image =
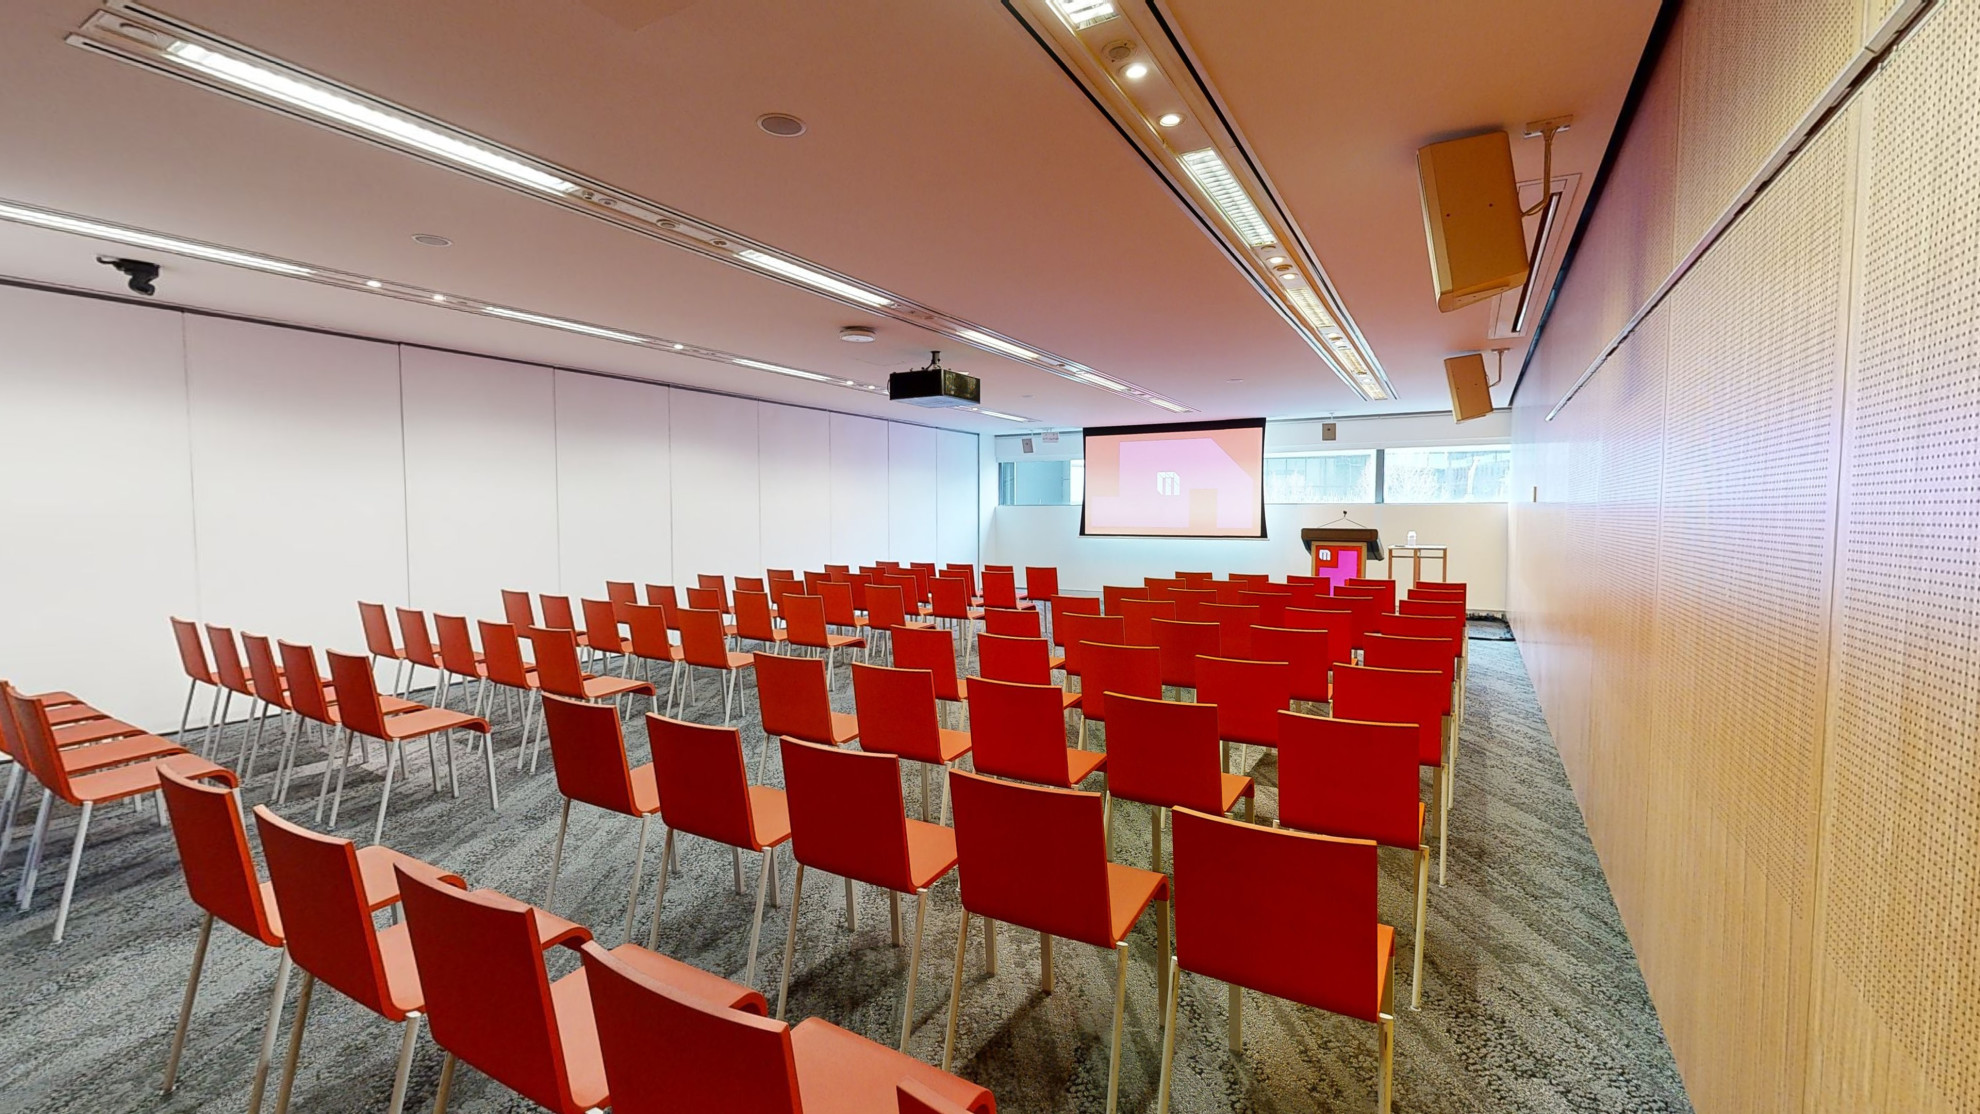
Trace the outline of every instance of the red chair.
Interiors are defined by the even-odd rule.
[[[282,750],[285,763],[306,717],[297,705],[297,696],[290,691],[291,682],[299,689],[315,689],[318,703],[329,707],[335,696],[323,686],[312,655],[305,650],[299,671],[286,673],[277,665],[275,652],[266,636],[243,633],[241,641],[247,656],[250,672],[258,691],[264,694],[272,707],[292,714],[292,721],[284,735]],[[380,695],[379,705],[387,716],[417,710],[423,706],[397,697]],[[243,788],[251,782],[261,737],[258,730],[240,774]],[[336,715],[326,707],[325,719],[334,720]]]
[[[500,593],[503,607],[504,621],[520,629],[537,626],[534,606],[528,592],[504,589]]]
[[[1057,567],[1040,567],[1028,566],[1024,568],[1025,580],[1025,588],[1022,598],[1027,601],[1035,602],[1044,601],[1055,605],[1060,594]]]
[[[403,741],[414,739],[426,739],[434,789],[439,788],[439,769],[433,746],[433,736],[442,735],[451,793],[459,796],[453,761],[453,731],[463,729],[486,735],[491,729],[485,719],[446,709],[423,707],[388,716],[376,690],[367,658],[333,652],[327,654],[337,698],[336,712],[344,730],[345,742],[342,760],[338,767],[336,795],[331,805],[329,827],[335,827],[353,747],[353,735],[361,734],[385,744],[386,764],[385,779],[371,841],[380,842],[396,773],[403,768]],[[482,748],[487,777],[491,810],[500,808],[491,745]],[[330,770],[326,764],[324,782],[327,788]],[[321,790],[317,810],[322,808]]]
[[[1017,684],[973,677],[968,692],[973,768],[978,772],[1071,789],[1106,763],[1106,754],[1064,747],[1066,732],[1062,698],[1064,694],[1058,686]]]
[[[1063,666],[1064,659],[1052,656],[1050,642],[1038,636],[1020,637],[985,633],[979,636],[979,674],[990,679],[1027,684],[1055,684],[1052,673]],[[1080,694],[1068,692],[1065,698],[1066,708],[1078,705]]]
[[[1326,632],[1330,665],[1353,664],[1352,616],[1343,610],[1288,607],[1284,612],[1283,621],[1286,628],[1321,631]]]
[[[1147,598],[1151,600],[1165,600],[1174,603],[1170,593],[1175,589],[1188,587],[1181,579],[1145,577],[1143,583]]]
[[[829,632],[822,597],[814,595],[790,595],[784,597],[781,613],[784,620],[788,644],[794,647],[801,646],[818,650],[825,659],[828,675],[836,664],[837,649],[864,650],[867,644],[863,637],[833,634]]]
[[[1176,617],[1176,606],[1174,601],[1166,599],[1145,599],[1127,598],[1121,602],[1121,617],[1123,622],[1125,643],[1133,645],[1155,645],[1152,623],[1157,618],[1173,621]]]
[[[913,1025],[915,992],[924,934],[928,889],[954,868],[958,857],[954,830],[905,816],[898,759],[892,755],[844,751],[787,738],[781,741],[791,819],[793,856],[798,864],[776,1016],[784,1017],[805,870],[810,867],[843,877],[846,883],[849,931],[853,927],[854,883],[881,887],[889,892],[894,945],[901,943],[899,895],[906,892],[916,898],[914,939],[911,947],[905,1002],[898,1047],[904,1051]]]
[[[359,600],[358,606],[368,653],[372,656],[374,663],[381,657],[396,662],[391,692],[396,694],[406,690],[400,672],[404,665],[405,653],[395,640],[387,611],[383,605]]]
[[[1378,616],[1369,633],[1400,637],[1441,639],[1446,643],[1454,665],[1452,756],[1453,770],[1458,737],[1457,729],[1463,722],[1465,681],[1468,673],[1468,624],[1461,608],[1443,603],[1440,614],[1423,614],[1423,609],[1438,610],[1439,604],[1406,601],[1400,606],[1417,612]]]
[[[933,679],[937,701],[959,705],[967,699],[968,683],[958,677],[952,632],[948,629],[907,623],[895,631],[891,665],[897,668],[927,670]]]
[[[976,623],[983,618],[983,610],[970,606],[971,593],[969,581],[962,577],[946,575],[934,578],[932,585],[932,600],[931,617],[945,621],[961,632],[963,641],[966,672],[973,650]]]
[[[630,763],[617,710],[613,706],[548,695],[544,697],[544,713],[559,791],[563,799],[543,907],[553,906],[572,804],[576,800],[608,812],[639,819],[640,827],[625,915],[625,938],[631,940],[650,823],[660,806],[653,763],[634,767]]]
[[[1187,585],[1206,585],[1212,583],[1215,578],[1215,574],[1211,572],[1187,572],[1179,571],[1175,573],[1175,578],[1181,580]]]
[[[440,703],[439,693],[445,672],[425,615],[422,611],[398,607],[395,611],[404,643],[406,664],[405,685],[402,691],[409,692],[416,688],[417,668],[426,667],[434,671],[434,704]]]
[[[943,769],[946,789],[946,769],[972,749],[969,733],[940,727],[933,677],[927,670],[883,667],[856,663],[851,667],[855,699],[863,727],[859,745],[864,752],[893,755],[916,762],[921,767],[921,820],[930,818],[930,767]],[[943,809],[935,812],[939,822]]]
[[[723,576],[715,574],[697,574],[697,585],[700,590],[713,592],[716,602],[714,609],[726,615],[733,613],[727,593]],[[697,606],[690,601],[690,607]]]
[[[521,704],[521,739],[526,740],[532,736],[532,719],[536,711],[536,702],[530,698],[540,692],[541,682],[535,667],[524,660],[521,647],[521,631],[534,628],[519,628],[505,622],[500,623],[483,620],[477,624],[483,652],[484,679],[494,685],[510,689]]]
[[[1338,666],[1335,670],[1332,715],[1337,718],[1370,722],[1413,724],[1417,728],[1419,765],[1434,769],[1434,806],[1438,828],[1438,882],[1444,885],[1450,796],[1447,784],[1449,773],[1444,754],[1442,723],[1450,692],[1441,674],[1431,671],[1385,669],[1362,666]]]
[[[1175,886],[1189,897],[1176,905],[1175,954],[1165,978],[1167,1010],[1158,1114],[1166,1114],[1172,1081],[1177,999],[1184,969],[1228,984],[1230,1000],[1229,1042],[1234,1055],[1242,1050],[1242,987],[1377,1024],[1380,1062],[1378,1110],[1390,1111],[1394,1038],[1393,976],[1394,929],[1379,922],[1376,903],[1377,845],[1372,840],[1349,840],[1260,827],[1179,808],[1173,822]],[[1255,904],[1262,893],[1272,895],[1272,916],[1260,917]]]
[[[539,594],[543,621],[539,628],[572,632],[574,641],[581,647],[589,648],[589,638],[577,622],[569,596]]]
[[[285,695],[299,718],[297,729],[286,738],[277,771],[274,801],[279,804],[286,801],[296,765],[296,754],[300,743],[310,724],[316,724],[318,740],[325,754],[326,770],[335,763],[335,734],[343,726],[334,705],[334,693],[321,677],[313,648],[279,641],[277,647],[284,673]],[[417,705],[381,697],[381,707],[389,699],[395,701],[387,710],[397,711],[401,702],[412,708]],[[368,741],[363,743],[368,757]]]
[[[692,587],[685,590],[687,609],[711,611],[725,618],[731,614],[726,594],[718,587]],[[737,634],[734,624],[724,623],[721,628],[725,640]]]
[[[1103,585],[1102,590],[1103,614],[1118,616],[1123,615],[1122,604],[1126,599],[1146,599],[1146,589],[1142,586]]]
[[[1338,589],[1329,600],[1329,609],[1346,611],[1349,616],[1351,644],[1355,650],[1361,649],[1363,638],[1374,628],[1377,616],[1381,614],[1381,601],[1377,594],[1370,590],[1356,589],[1344,586]]]
[[[647,725],[662,819],[667,828],[654,915],[646,947],[657,950],[667,876],[676,863],[676,835],[693,835],[731,847],[736,893],[742,894],[741,851],[748,850],[761,856],[756,903],[750,933],[744,983],[753,987],[764,904],[774,869],[776,848],[791,838],[790,814],[783,790],[747,783],[740,730],[728,727],[710,727],[648,714]]]
[[[853,581],[833,579],[822,582],[817,593],[823,602],[828,628],[835,628],[849,635],[863,637],[862,633],[869,625],[868,617],[858,614],[858,601]]]
[[[1216,623],[1172,621],[1158,618],[1150,621],[1151,634],[1158,651],[1162,683],[1180,690],[1194,690],[1197,686],[1197,658],[1204,656],[1215,656],[1221,651],[1221,629]]]
[[[753,654],[729,652],[720,613],[714,610],[689,608],[676,612],[680,632],[684,683],[679,690],[677,707],[683,710],[691,694],[695,668],[718,670],[725,678],[723,724],[731,722],[734,696],[740,670],[753,667]]]
[[[1462,659],[1453,656],[1448,638],[1418,637],[1372,633],[1365,638],[1362,663],[1371,667],[1407,670],[1424,670],[1439,673],[1448,687],[1441,724],[1446,774],[1443,787],[1446,801],[1454,794],[1456,757],[1459,741],[1462,700],[1461,681]]]
[[[1086,748],[1088,722],[1106,722],[1109,697],[1114,693],[1160,700],[1163,694],[1158,649],[1152,646],[1131,646],[1097,642],[1079,644],[1084,663],[1081,684],[1081,704],[1080,748]]]
[[[760,781],[765,757],[778,737],[786,735],[822,745],[841,746],[862,736],[858,716],[831,709],[825,660],[817,658],[800,658],[759,652],[755,657],[760,720],[766,739],[755,771]]]
[[[584,622],[583,635],[601,672],[609,670],[611,655],[619,655],[621,670],[630,676],[630,649],[620,631],[622,606],[610,600],[583,598],[579,602]]]
[[[228,723],[232,698],[241,694],[249,700],[248,718],[265,723],[266,714],[261,712],[265,705],[261,692],[254,684],[244,668],[236,636],[232,628],[205,624],[208,642],[212,650],[215,673],[225,694],[221,706],[218,724],[219,742],[211,750],[216,758],[220,755]],[[244,756],[249,745],[244,724],[242,747],[237,759]]]
[[[770,650],[787,640],[786,632],[776,627],[769,595],[762,593],[739,590],[733,595],[736,609],[736,632],[739,640],[758,642],[764,650]]]
[[[1256,625],[1278,626],[1283,624],[1283,614],[1292,597],[1288,591],[1248,590],[1239,593],[1238,604],[1248,606],[1256,606],[1259,610],[1259,619]]]
[[[1099,597],[1055,595],[1051,598],[1048,619],[1048,634],[1057,645],[1067,645],[1067,636],[1059,629],[1063,617],[1074,615],[1098,616],[1102,614],[1102,601]]]
[[[1110,700],[1107,781],[1110,796],[1152,806],[1151,867],[1162,872],[1162,837],[1165,809],[1183,807],[1216,814],[1226,814],[1243,798],[1247,822],[1255,816],[1255,786],[1251,777],[1223,772],[1219,742],[1218,709],[1213,705],[1152,699],[1117,693]]]
[[[249,846],[236,791],[204,784],[179,772],[174,760],[161,763],[159,789],[169,815],[189,895],[202,912],[201,925],[185,994],[166,1065],[163,1092],[172,1093],[216,917],[259,943],[281,951],[258,1058],[250,1090],[250,1111],[259,1110],[272,1056],[291,964],[271,884],[260,881]],[[355,851],[367,908],[386,908],[398,900],[395,863],[419,864],[388,848],[377,845]]]
[[[872,583],[867,585],[865,592],[869,637],[877,638],[882,635],[886,636],[890,659],[893,650],[892,631],[907,624],[905,594],[901,585]]]
[[[218,721],[218,710],[223,694],[218,678],[213,671],[196,625],[188,620],[174,616],[170,619],[183,669],[189,680],[188,691],[180,728],[176,737],[183,739],[188,727],[190,714],[199,686],[203,684],[213,688],[213,697],[201,746],[202,750],[209,749],[214,726]]]
[[[1017,592],[1014,573],[1008,569],[994,569],[986,567],[982,575],[982,598],[985,609],[1032,610],[1027,600],[1021,599]]]
[[[416,876],[461,886],[459,877],[404,857],[373,859],[387,864],[390,894],[351,841],[323,835],[281,819],[264,805],[253,809],[289,957],[305,973],[293,1020],[275,1110],[288,1110],[313,991],[319,981],[403,1029],[389,1110],[401,1114],[425,999],[406,927],[400,923],[381,930],[374,926],[373,913],[399,899],[402,878]]]
[[[976,588],[976,572],[974,566],[968,563],[944,563],[939,575],[962,578],[966,583],[967,597],[971,603],[980,603]]]
[[[1219,623],[1220,629],[1220,649],[1225,656],[1240,658],[1249,656],[1249,629],[1260,621],[1262,609],[1255,605],[1205,604],[1200,610],[1201,620]]]
[[[1169,590],[1168,597],[1175,602],[1179,621],[1206,622],[1215,621],[1210,615],[1203,613],[1202,608],[1219,603],[1216,591],[1205,582],[1201,585]]]
[[[1292,696],[1292,668],[1287,662],[1264,662],[1209,656],[1197,660],[1197,701],[1217,705],[1220,737],[1227,743],[1239,744],[1238,770],[1242,771],[1247,765],[1246,746],[1277,748],[1280,712],[1290,708]]]
[[[608,954],[594,943],[581,948],[614,1114],[676,1114],[681,1111],[748,1111],[754,1114],[827,1114],[893,1110],[898,1086],[911,1086],[973,1114],[996,1114],[989,1091],[815,1017],[793,1027],[757,1016],[752,1003],[735,1009],[701,988],[684,989],[635,966],[617,951]]]
[[[485,659],[475,651],[471,629],[465,617],[435,614],[433,618],[440,660],[444,673],[439,707],[447,707],[453,678],[460,679],[465,699],[469,682],[478,682],[478,690],[470,706],[473,714],[487,716],[482,707],[491,689],[487,682]]]
[[[1040,932],[1043,989],[1052,991],[1051,938],[1062,937],[1115,951],[1117,968],[1107,1102],[1108,1114],[1116,1109],[1130,929],[1153,902],[1157,907],[1158,955],[1169,954],[1169,886],[1166,876],[1108,861],[1104,795],[1022,785],[969,773],[952,773],[963,921],[959,936],[943,1064],[945,1072],[953,1061],[970,914]],[[1165,991],[1158,979],[1158,1010]]]
[[[1375,841],[1378,845],[1409,850],[1415,855],[1416,891],[1411,1009],[1420,1007],[1430,854],[1425,835],[1426,809],[1421,800],[1415,725],[1335,719],[1282,712],[1278,803],[1280,825],[1319,834]]]
[[[237,783],[233,773],[154,736],[129,736],[141,742],[123,744],[150,750],[153,756],[126,764],[91,768],[85,753],[73,762],[60,746],[42,698],[26,696],[9,684],[0,681],[0,700],[8,709],[0,733],[11,737],[15,756],[43,789],[16,896],[19,910],[29,910],[56,798],[79,808],[80,812],[53,932],[53,943],[63,940],[89,826],[96,806],[155,792],[159,788],[162,762],[173,761],[177,770],[189,778],[212,779],[231,787]]]
[[[1328,631],[1260,626],[1251,630],[1251,660],[1285,662],[1290,666],[1290,695],[1293,700],[1326,703],[1332,698],[1330,680],[1332,665]]]
[[[609,580],[605,582],[607,598],[616,607],[639,604],[638,589],[634,582],[618,582]],[[625,622],[622,613],[619,622]]]
[[[1372,592],[1380,602],[1382,611],[1391,612],[1396,609],[1397,595],[1397,586],[1395,580],[1378,578],[1348,578],[1345,582],[1346,587]]]
[[[1037,609],[1025,609],[1021,610],[986,607],[984,611],[984,633],[998,636],[1040,638],[1043,630],[1041,611]]]
[[[1126,644],[1123,618],[1096,613],[1068,612],[1055,618],[1055,634],[1065,653],[1063,668],[1068,677],[1082,676],[1084,669],[1084,643]]]
[[[569,629],[533,628],[522,633],[532,644],[537,679],[542,695],[558,695],[569,699],[589,701],[611,701],[616,712],[620,697],[632,695],[656,696],[656,687],[644,681],[588,673],[580,665],[577,634]],[[528,760],[531,774],[536,771],[543,722],[539,718],[538,729],[528,738]],[[517,768],[522,769],[523,752],[519,745]]]
[[[656,694],[652,699],[652,711],[660,710],[655,667],[662,662],[669,666],[667,698],[670,708],[679,679],[682,654],[680,647],[672,642],[665,608],[658,605],[628,604],[624,608],[630,635],[629,647],[633,658],[646,664],[645,679],[656,686]]]
[[[1247,585],[1265,584],[1270,582],[1270,574],[1236,573],[1229,573],[1226,579],[1230,582]]]

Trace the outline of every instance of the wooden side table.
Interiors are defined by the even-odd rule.
[[[1387,549],[1391,579],[1395,578],[1396,572],[1403,561],[1409,562],[1412,572],[1411,581],[1412,585],[1422,580],[1422,567],[1425,560],[1436,561],[1439,580],[1448,580],[1448,545],[1421,544],[1417,545],[1390,545]]]

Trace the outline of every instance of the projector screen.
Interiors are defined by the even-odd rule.
[[[1264,419],[1092,428],[1084,430],[1085,484],[1081,532],[1083,536],[1198,537],[1265,538],[1263,508]]]

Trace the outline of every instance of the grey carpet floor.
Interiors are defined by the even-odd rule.
[[[1469,704],[1451,828],[1449,885],[1431,887],[1422,1008],[1398,1018],[1396,1111],[1689,1112],[1690,1107],[1573,796],[1514,644],[1473,641]],[[0,1111],[146,1112],[243,1109],[277,956],[222,926],[215,931],[177,1091],[162,1098],[157,1087],[195,941],[198,916],[185,894],[169,833],[116,807],[95,821],[65,944],[48,942],[74,812],[60,812],[33,912],[0,912]],[[966,971],[956,1071],[993,1089],[1004,1112],[1103,1111],[1114,962],[1093,948],[1059,942],[1054,992],[1040,990],[1037,935],[1003,928],[997,976],[985,976],[975,929]],[[1184,976],[1173,1110],[1188,1112],[1371,1111],[1377,1046],[1372,1026],[1248,993],[1243,1058],[1225,1049],[1225,987]],[[386,842],[463,874],[470,884],[541,899],[560,802],[552,772],[515,773],[516,719],[497,716],[501,811],[489,811],[479,764],[460,764],[460,798],[431,792],[423,746],[409,752],[410,779],[395,793]],[[861,886],[857,930],[848,933],[842,885],[812,872],[799,916],[790,1019],[817,1016],[890,1044],[896,1039],[909,950],[891,946],[886,895]],[[293,1108],[303,1112],[384,1110],[398,1041],[395,1028],[327,990],[312,1005]],[[661,950],[735,980],[743,977],[756,876],[746,866],[747,897],[735,893],[729,850],[687,838],[662,919]],[[607,946],[619,944],[637,822],[577,807],[554,911],[595,927]],[[1120,1092],[1122,1111],[1154,1110],[1160,1053],[1153,916],[1134,931]],[[932,891],[910,1053],[939,1062],[960,915],[953,875]],[[1398,1001],[1406,1006],[1413,879],[1408,855],[1384,851],[1383,918],[1398,927]],[[793,874],[787,857],[779,877],[786,900],[766,914],[755,984],[774,999]],[[368,837],[382,780],[376,752],[371,767],[353,772],[339,835]],[[534,1108],[476,1072],[461,1073],[452,1106],[464,1114]],[[1114,811],[1116,858],[1147,866],[1149,815],[1125,803]],[[430,1109],[442,1055],[422,1036],[407,1109]],[[1274,759],[1254,753],[1261,821],[1276,815]],[[651,912],[661,834],[655,825],[636,935],[643,939]],[[720,692],[704,679],[690,717],[712,723],[720,714]],[[310,822],[309,765],[283,814]],[[10,895],[21,859],[17,851],[0,880]],[[633,723],[627,735],[644,761],[645,730]],[[762,736],[752,725],[743,730],[752,761]],[[267,799],[265,776],[248,790],[249,804]],[[852,710],[842,681],[834,703]]]

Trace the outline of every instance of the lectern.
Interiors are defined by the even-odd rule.
[[[1328,583],[1330,592],[1342,586],[1348,579],[1365,577],[1368,562],[1383,560],[1384,554],[1377,530],[1354,526],[1329,526],[1302,528],[1301,538],[1312,556],[1312,574]]]

